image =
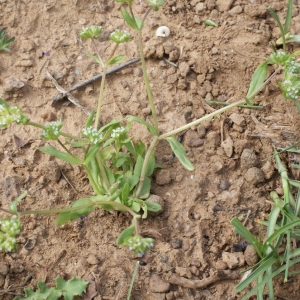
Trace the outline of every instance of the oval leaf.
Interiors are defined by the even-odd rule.
[[[258,66],[253,75],[248,92],[246,96],[246,98],[251,99],[259,92],[267,76],[268,70],[268,63],[265,61]]]
[[[136,30],[139,30],[139,28],[136,22],[126,10],[122,7],[121,8],[121,12],[124,19],[128,25],[132,28]]]
[[[135,228],[135,227],[133,224],[131,225],[122,231],[118,238],[116,242],[117,246],[119,246],[123,243],[125,239],[133,235]]]
[[[129,116],[128,118],[128,122],[132,122],[133,121],[138,122],[146,126],[148,130],[152,135],[157,136],[158,136],[158,133],[156,131],[154,127],[147,122],[140,118],[133,116]]]
[[[165,138],[169,143],[174,153],[181,163],[186,169],[191,171],[194,170],[194,167],[190,160],[187,158],[185,149],[182,145],[176,138],[172,137],[168,137],[166,138]]]

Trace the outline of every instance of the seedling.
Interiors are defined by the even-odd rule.
[[[1,28],[0,33],[0,50],[3,50],[7,52],[10,52],[10,49],[7,47],[16,39],[13,37],[9,39],[7,39],[3,28],[2,30]]]
[[[74,277],[67,281],[59,277],[55,278],[56,287],[48,288],[44,281],[39,281],[37,285],[38,289],[35,291],[29,288],[24,288],[25,297],[16,296],[13,300],[26,300],[24,299],[33,300],[49,300],[47,299],[56,300],[61,299],[62,296],[66,300],[73,300],[75,296],[82,296],[82,293],[85,292],[88,285],[88,282],[78,279]]]

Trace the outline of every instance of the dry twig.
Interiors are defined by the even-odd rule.
[[[195,289],[200,289],[205,287],[218,281],[231,279],[237,279],[240,277],[239,273],[235,271],[225,270],[226,271],[220,270],[212,270],[210,276],[201,280],[193,280],[178,276],[179,275],[172,274],[164,279],[166,280],[166,281],[172,284],[178,285],[186,288]]]

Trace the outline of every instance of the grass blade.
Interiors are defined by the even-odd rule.
[[[284,29],[284,33],[286,34],[290,32],[290,28],[292,16],[292,9],[293,1],[291,0],[289,0],[288,4],[288,8],[285,22]]]

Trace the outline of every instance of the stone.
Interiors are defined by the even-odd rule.
[[[236,113],[232,113],[229,118],[231,121],[237,125],[242,127],[246,125],[246,122],[244,118],[241,114]]]
[[[191,272],[188,268],[180,267],[176,267],[175,269],[175,273],[179,275],[181,277],[190,278],[188,279],[192,278],[192,276]]]
[[[3,91],[6,92],[15,92],[24,87],[25,85],[25,83],[21,80],[20,79],[11,77],[12,78],[5,79],[3,87]]]
[[[262,167],[261,169],[264,175],[265,179],[270,179],[273,175],[275,171],[275,169],[273,165],[270,161],[267,161]]]
[[[187,146],[192,147],[199,147],[203,145],[204,143],[204,141],[203,140],[199,138],[198,134],[194,131],[192,130],[188,130],[190,131],[187,131],[184,137],[184,140]]]
[[[216,0],[207,0],[206,3],[207,1],[207,6],[208,10],[213,10],[214,9],[216,4],[215,1]]]
[[[182,244],[182,240],[178,238],[172,238],[170,243],[173,249],[177,249],[181,248]]]
[[[205,138],[204,137],[206,133],[206,130],[204,126],[201,124],[197,127],[197,132],[199,137],[201,138]]]
[[[220,189],[223,190],[228,190],[230,186],[230,182],[227,180],[222,180],[220,183]]]
[[[185,62],[181,62],[179,65],[179,73],[182,77],[186,77],[190,70],[190,66]]]
[[[252,167],[257,166],[258,162],[255,152],[251,149],[244,149],[241,155],[241,167],[243,168],[247,168],[247,169]]]
[[[228,157],[231,157],[233,153],[233,142],[231,138],[232,137],[229,137],[221,143],[221,146]]]
[[[148,202],[152,202],[160,205],[161,206],[161,210],[157,212],[149,212],[151,211],[147,212],[152,215],[152,214],[154,215],[158,215],[164,212],[165,206],[164,200],[159,196],[157,195],[151,194],[147,199]]]
[[[166,185],[170,183],[171,181],[171,176],[169,171],[165,169],[161,169],[156,172],[156,183],[159,185]]]
[[[255,185],[259,183],[264,181],[264,175],[260,168],[255,167],[251,167],[253,168],[248,169],[244,176],[246,181]]]
[[[205,4],[203,3],[198,3],[195,8],[196,13],[198,14],[203,11],[205,10]]]
[[[244,256],[242,252],[235,252],[231,253],[227,252],[223,252],[222,254],[222,258],[223,262],[227,264],[229,268],[230,269],[234,269],[234,268],[243,266],[245,262]]]
[[[255,249],[252,245],[248,245],[244,253],[244,258],[248,266],[252,266],[256,264],[259,260],[259,257]]]
[[[0,274],[4,276],[6,276],[8,274],[9,270],[8,264],[7,266],[5,263],[1,262],[0,265]]]
[[[264,5],[252,4],[250,5],[246,5],[244,8],[244,12],[249,16],[253,17],[262,18],[266,15],[268,11],[267,9],[267,5],[263,4]]]
[[[213,173],[217,173],[221,171],[223,168],[223,164],[220,162],[214,162],[211,166],[211,167]]]
[[[183,251],[188,251],[190,248],[190,239],[188,238],[184,238],[182,241],[182,247]]]
[[[151,273],[149,284],[149,290],[154,293],[165,293],[169,291],[170,289],[170,284],[161,279],[161,277],[157,274],[153,273],[152,275]]]
[[[243,9],[241,6],[237,6],[233,7],[231,10],[230,9],[228,13],[230,14],[228,15],[234,16],[242,13]]]
[[[227,11],[230,9],[234,1],[235,0],[217,0],[216,3],[216,7],[220,12]]]
[[[191,266],[190,268],[190,272],[197,277],[200,275],[200,272],[198,268],[194,266]]]
[[[11,263],[11,267],[10,269],[12,273],[22,273],[24,271],[24,267],[22,261],[20,260],[13,260]]]
[[[87,258],[87,260],[86,260],[88,264],[93,265],[95,265],[99,263],[99,262],[98,258],[94,255],[90,254]]]
[[[214,131],[210,131],[206,136],[206,142],[205,144],[211,148],[215,149],[218,145],[219,147],[220,141],[220,137],[219,133],[218,133]],[[204,124],[203,124],[204,126],[206,125]]]

